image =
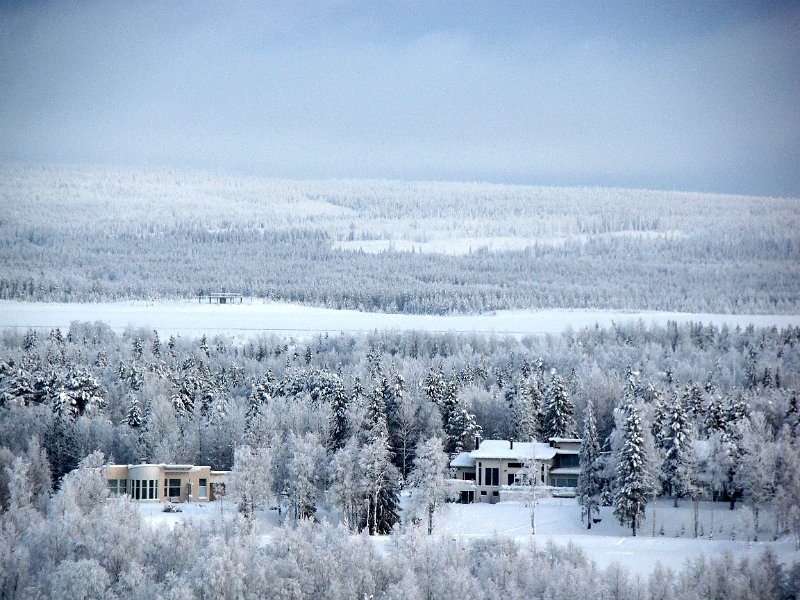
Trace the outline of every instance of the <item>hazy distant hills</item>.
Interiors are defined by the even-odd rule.
[[[0,171],[0,299],[80,301],[190,297],[200,291],[228,289],[255,296],[340,308],[418,313],[474,312],[513,308],[597,308],[748,313],[795,313],[800,301],[800,200],[791,199],[595,188],[553,188],[485,184],[375,181],[283,181],[185,171],[3,165]]]

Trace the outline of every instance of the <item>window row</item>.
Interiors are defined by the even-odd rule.
[[[134,500],[154,500],[159,499],[160,480],[108,479],[108,487],[110,495],[120,495],[129,494]],[[182,489],[182,481],[178,478],[165,478],[163,485],[163,498],[176,499],[181,497]],[[207,478],[200,478],[197,487],[197,498],[201,500],[207,500],[209,490]],[[188,483],[187,495],[192,495],[192,484]]]

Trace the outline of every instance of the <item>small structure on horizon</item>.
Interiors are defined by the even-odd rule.
[[[218,292],[205,294],[201,293],[197,295],[200,303],[207,299],[209,304],[241,304],[243,301],[243,294],[236,292]]]

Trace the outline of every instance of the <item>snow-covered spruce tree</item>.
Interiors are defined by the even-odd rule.
[[[411,497],[415,514],[424,513],[427,523],[427,529],[429,536],[433,531],[433,520],[437,508],[447,500],[448,457],[444,452],[441,440],[437,438],[431,438],[418,444],[412,472],[410,478],[410,484],[414,489]]]
[[[374,439],[383,435],[388,438],[388,424],[385,399],[385,387],[379,383],[373,390],[368,399],[368,403],[366,413],[366,431],[362,432],[366,434],[366,439]]]
[[[798,429],[800,426],[800,408],[798,408],[797,392],[793,392],[790,398],[787,410],[785,416],[785,422],[789,428],[789,431],[792,438],[796,438],[798,433]]]
[[[641,521],[644,517],[648,494],[652,488],[650,480],[643,430],[640,414],[633,395],[630,391],[626,391],[617,410],[621,431],[617,431],[621,437],[617,452],[614,503],[614,513],[621,525],[630,525],[634,537]]]
[[[450,421],[452,413],[454,412],[458,404],[459,394],[459,384],[456,377],[452,376],[449,380],[445,381],[442,397],[439,406],[442,423],[446,427]]]
[[[339,378],[334,390],[331,401],[332,417],[332,421],[330,431],[329,450],[334,451],[341,449],[345,444],[349,436],[349,430],[348,413],[350,400],[346,391],[343,381]]]
[[[431,367],[427,375],[424,380],[422,385],[425,396],[432,402],[438,406],[441,405],[445,389],[445,380],[443,372],[442,363],[440,362]]]
[[[161,357],[161,344],[159,336],[157,330],[153,330],[153,339],[151,347],[151,353],[155,358],[160,359]]]
[[[659,394],[656,398],[654,405],[651,427],[651,432],[656,448],[663,449],[666,444],[666,424],[668,420],[668,409],[662,395]]]
[[[88,372],[77,368],[71,369],[63,388],[54,399],[54,411],[58,414],[71,418],[75,418],[91,408],[97,408],[101,409],[105,407],[106,402],[103,396],[104,391],[99,382]]]
[[[528,442],[537,439],[541,428],[542,414],[544,399],[541,383],[536,373],[531,372],[517,384],[511,396],[510,407],[512,422],[512,435],[515,440]]]
[[[664,433],[663,448],[665,452],[661,470],[661,479],[664,491],[673,497],[675,508],[679,498],[691,493],[694,487],[696,462],[691,444],[692,432],[685,404],[687,396],[679,397],[676,393],[669,409]]]
[[[362,448],[362,459],[365,472],[365,484],[367,511],[359,527],[367,529],[370,535],[383,534],[389,534],[394,526],[399,520],[399,506],[398,485],[399,473],[392,463],[386,435],[383,433],[373,439]]]
[[[399,500],[398,482],[399,473],[392,463],[392,455],[389,442],[384,404],[381,393],[372,393],[367,411],[366,430],[361,434],[366,440],[362,452],[365,474],[365,485],[367,509],[364,519],[360,524],[360,528],[367,528],[370,535],[391,533],[392,528],[399,520],[398,512]]]
[[[700,419],[703,415],[703,389],[696,383],[689,381],[684,390],[681,400],[685,411],[694,419]]]
[[[261,407],[266,405],[271,401],[275,388],[275,379],[270,369],[265,374],[252,383],[251,387],[251,391],[247,398],[248,404],[246,415],[246,420],[249,427],[258,414]]]
[[[445,430],[447,438],[447,444],[446,449],[448,453],[458,453],[462,451],[466,448],[472,448],[476,436],[480,435],[482,429],[477,423],[475,416],[471,414],[467,405],[464,397],[457,397],[456,403],[449,413],[449,418],[445,426]]]
[[[137,336],[134,340],[132,348],[132,353],[135,361],[141,361],[143,354],[143,342],[141,338]]]
[[[138,429],[142,427],[143,423],[143,417],[137,396],[132,393],[126,418],[127,425],[131,428]]]
[[[708,395],[703,422],[703,427],[707,435],[712,435],[718,432],[726,431],[726,422],[725,409],[721,395],[713,389],[708,393]]]
[[[592,515],[599,512],[602,483],[601,479],[600,448],[598,440],[592,398],[588,397],[585,412],[583,437],[580,450],[580,470],[576,494],[582,509],[582,514],[587,520],[587,529],[591,529],[592,523]]]
[[[544,427],[545,439],[573,437],[575,435],[574,410],[572,402],[563,379],[553,371],[545,393],[545,408]]]

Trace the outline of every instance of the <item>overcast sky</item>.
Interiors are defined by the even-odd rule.
[[[268,6],[215,2],[0,2],[0,159],[10,160],[197,167],[291,178],[344,177],[467,180],[545,184],[584,184],[800,196],[800,3],[760,5],[756,3],[666,3],[664,8],[568,2],[349,2],[301,3],[290,0]]]

